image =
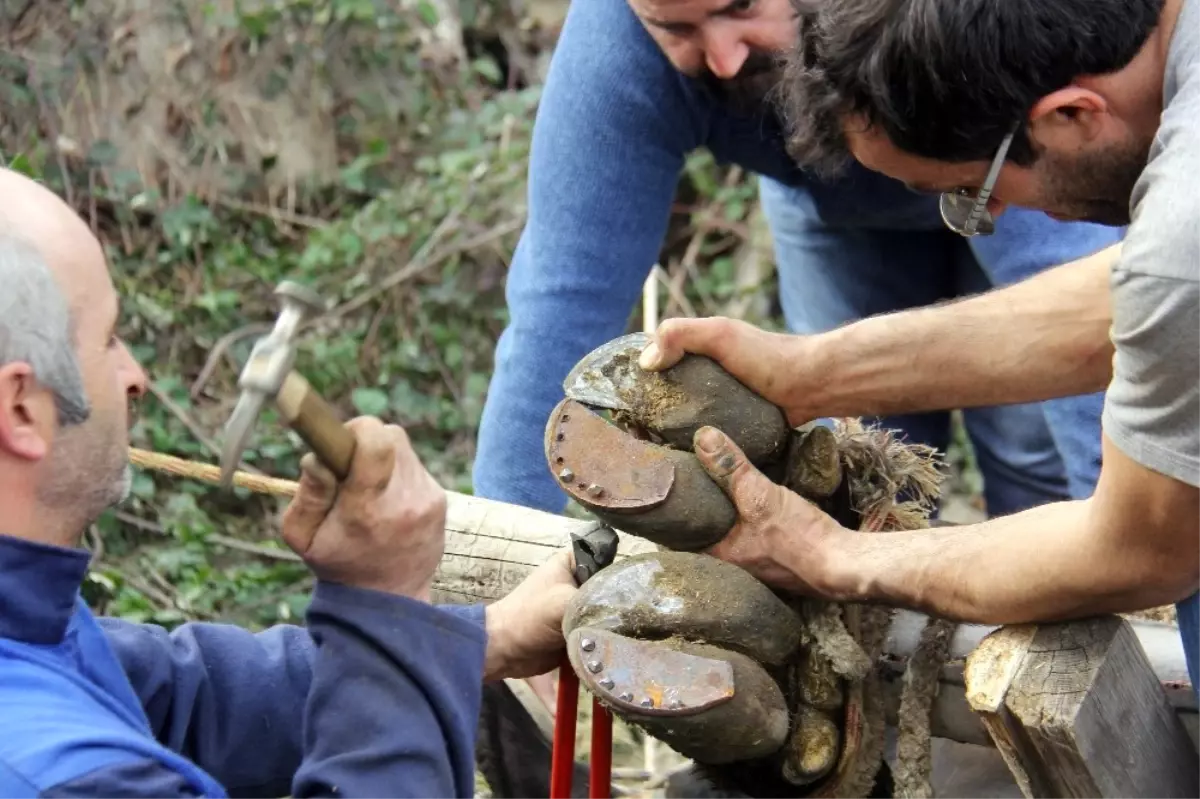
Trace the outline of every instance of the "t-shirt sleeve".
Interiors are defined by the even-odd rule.
[[[1111,336],[1115,350],[1112,382],[1108,390],[1103,418],[1103,430],[1118,448],[1141,465],[1194,486],[1200,486],[1200,283],[1188,277],[1158,274],[1120,266],[1113,271],[1111,282],[1113,318]],[[1193,226],[1159,239],[1162,244],[1133,253],[1140,257],[1152,254],[1164,259],[1185,258],[1194,263],[1200,256],[1200,232]]]
[[[1169,97],[1146,164],[1134,187],[1131,199],[1132,220],[1120,258],[1110,278],[1112,318],[1111,339],[1115,349],[1112,381],[1108,390],[1102,422],[1106,435],[1123,453],[1143,466],[1193,486],[1200,486],[1200,226],[1200,196],[1195,189],[1195,176],[1200,168],[1200,77],[1188,59],[1168,70]]]

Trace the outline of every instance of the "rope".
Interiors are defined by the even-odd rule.
[[[820,607],[814,615],[820,622],[813,631],[817,647],[832,659],[834,667],[860,699],[861,732],[855,740],[847,740],[847,762],[820,796],[866,797],[884,758],[883,743],[886,724],[882,674],[874,667],[879,661],[894,612],[881,606],[809,602]],[[864,427],[860,420],[841,420],[837,429],[844,467],[852,480],[851,491],[856,508],[862,515],[860,533],[875,534],[925,527],[938,482],[933,451],[896,440],[889,431]],[[934,795],[931,783],[931,715],[942,665],[946,662],[956,623],[930,617],[904,670],[897,721],[897,752],[893,767],[894,795],[899,799],[926,799]],[[916,500],[898,501],[903,494],[916,494]]]
[[[129,456],[132,464],[139,467],[167,473],[216,485],[220,484],[221,470],[215,466],[149,451],[130,447]],[[257,475],[242,471],[236,471],[232,480],[233,485],[257,493],[288,497],[294,496],[298,489],[298,483],[294,481]]]

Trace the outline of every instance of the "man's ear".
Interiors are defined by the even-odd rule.
[[[1077,86],[1069,86],[1044,96],[1031,109],[1029,117],[1029,127],[1031,138],[1041,146],[1051,150],[1070,151],[1078,149],[1101,137],[1105,126],[1109,120],[1110,112],[1107,100],[1097,92]]]
[[[57,407],[52,394],[36,380],[31,366],[23,362],[15,362],[0,366],[0,451],[20,459],[36,461],[46,458],[52,438],[57,427]]]

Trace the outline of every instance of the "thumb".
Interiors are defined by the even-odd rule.
[[[573,587],[561,584],[552,587],[540,600],[540,606],[544,625],[556,635],[561,637],[563,620],[568,606],[574,597],[577,589]]]
[[[312,452],[300,459],[301,475],[297,492],[283,514],[281,522],[283,538],[289,547],[302,557],[307,553],[318,530],[332,508],[337,498],[338,484],[336,476],[321,463]]]
[[[734,504],[742,520],[752,522],[765,518],[773,512],[779,500],[778,486],[761,473],[746,457],[743,451],[726,435],[714,427],[707,426],[699,429],[694,436],[693,443],[698,460],[709,475],[722,489]]]

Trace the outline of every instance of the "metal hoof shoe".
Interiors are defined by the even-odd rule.
[[[589,690],[621,718],[640,727],[686,757],[714,765],[767,756],[784,746],[789,734],[789,715],[785,698],[777,684],[759,664],[741,654],[709,645],[683,641],[677,638],[648,642],[605,630],[580,627],[567,636],[567,649],[573,667]]]
[[[635,437],[573,399],[561,401],[550,417],[545,436],[545,456],[560,485],[569,495],[607,524],[675,550],[698,551],[719,542],[728,532],[738,518],[734,506],[692,453],[670,449]]]
[[[577,628],[602,629],[650,641],[674,637],[710,644],[744,654],[769,667],[783,664],[798,648],[803,632],[800,617],[766,586],[740,568],[705,554],[663,551],[632,556],[601,570],[575,593],[564,614],[563,635],[572,636]]]

